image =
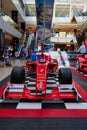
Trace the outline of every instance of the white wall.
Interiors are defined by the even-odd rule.
[[[10,34],[15,37],[20,38],[22,37],[22,34],[12,26],[8,23],[9,22],[4,21],[2,17],[0,17],[0,29],[1,29],[6,32]]]

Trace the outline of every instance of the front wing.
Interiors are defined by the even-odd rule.
[[[23,84],[12,84],[9,82],[6,84],[5,85],[3,92],[2,98],[5,99],[25,99],[34,100],[38,100],[53,99],[76,99],[77,101],[78,97],[78,93],[74,85],[72,84],[57,85],[57,86],[52,88],[52,89],[40,92],[38,92],[35,90],[30,89],[33,87],[30,87],[30,88]]]

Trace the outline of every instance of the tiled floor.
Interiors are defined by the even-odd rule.
[[[12,67],[0,67],[0,81],[1,81],[5,78],[11,73]]]
[[[10,74],[13,67],[18,66],[24,66],[26,62],[26,60],[24,59],[12,59],[10,60],[11,62],[11,66],[6,66],[4,62],[5,61],[0,61],[0,81],[1,81],[5,78]]]

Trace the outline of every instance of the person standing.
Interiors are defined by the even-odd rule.
[[[87,37],[85,40],[85,44],[86,52],[87,54]]]
[[[6,66],[11,66],[9,54],[8,44],[5,40],[4,49],[4,61]]]
[[[81,54],[85,54],[86,52],[86,48],[84,42],[82,42],[82,44],[79,49],[79,51]]]

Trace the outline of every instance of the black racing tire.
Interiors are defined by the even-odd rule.
[[[17,84],[21,84],[24,83],[25,79],[25,71],[23,67],[17,67],[13,68],[13,69],[11,73],[11,80],[10,78],[11,83]]]
[[[70,69],[68,68],[60,68],[59,71],[59,83],[62,84],[72,84],[72,73]]]

